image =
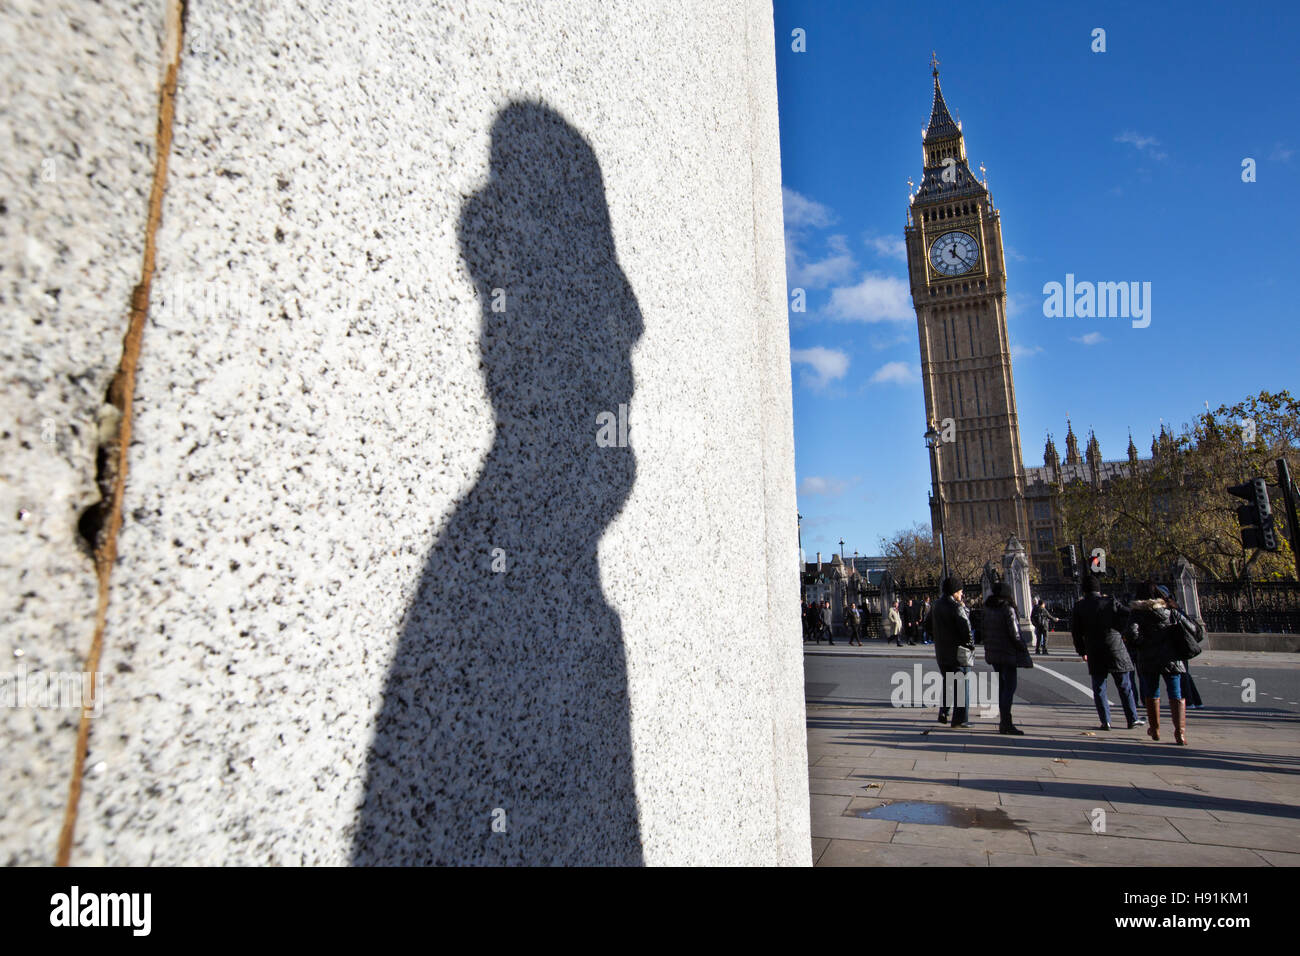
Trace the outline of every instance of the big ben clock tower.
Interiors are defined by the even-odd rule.
[[[1006,320],[1006,276],[999,214],[985,185],[975,178],[968,165],[961,126],[951,117],[940,88],[937,58],[932,60],[934,83],[931,117],[923,136],[923,172],[917,193],[911,197],[905,233],[912,297],[917,317],[926,418],[943,434],[936,457],[937,487],[931,494],[932,527],[938,527],[940,505],[948,530],[981,531],[991,529],[1025,538],[1027,530],[1024,499],[1025,480]]]

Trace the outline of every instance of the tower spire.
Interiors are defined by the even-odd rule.
[[[940,84],[937,55],[932,54],[933,98],[930,118],[922,133],[923,159],[923,172],[914,201],[921,204],[958,198],[984,196],[987,192],[970,168],[966,152],[962,130],[946,103]]]
[[[950,113],[943,96],[938,77],[938,69],[936,64],[933,70],[934,86],[931,116],[923,138],[924,143],[929,143],[934,140],[949,137],[960,136],[960,129]]]

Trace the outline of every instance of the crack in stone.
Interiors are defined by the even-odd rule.
[[[154,174],[150,193],[140,282],[133,288],[128,326],[123,341],[122,359],[107,391],[106,403],[118,412],[116,429],[104,429],[105,420],[115,416],[103,414],[96,457],[102,500],[82,514],[78,524],[80,533],[92,546],[98,580],[98,600],[94,634],[84,670],[91,674],[91,700],[95,701],[109,597],[110,574],[117,555],[117,538],[122,522],[122,506],[130,441],[135,380],[156,261],[156,238],[162,215],[168,161],[172,140],[176,93],[187,0],[168,0],[165,11],[164,52],[165,72],[159,92],[159,112],[156,133]],[[56,866],[69,865],[89,741],[92,707],[85,706],[81,715],[68,796],[56,857]],[[106,442],[106,430],[113,434]]]

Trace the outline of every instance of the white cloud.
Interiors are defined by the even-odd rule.
[[[842,378],[846,375],[850,362],[848,354],[842,351],[820,347],[813,348],[791,350],[791,360],[793,364],[803,364],[810,367],[802,371],[801,378],[804,384],[816,389],[824,388],[832,381]]]
[[[1289,162],[1295,153],[1295,149],[1289,149],[1282,146],[1279,142],[1275,146],[1269,156],[1269,160],[1275,162]]]
[[[808,476],[799,483],[797,493],[804,496],[822,496],[833,497],[842,494],[848,486],[846,482],[837,479],[814,476]]]
[[[878,337],[874,337],[870,340],[870,344],[873,349],[879,351],[888,349],[914,342],[915,338],[911,333],[886,338]]]
[[[1024,255],[1011,246],[1005,246],[1005,254],[1011,259],[1015,261],[1022,262],[1028,261],[1028,257]]]
[[[1044,351],[1043,347],[1039,346],[1027,346],[1016,343],[1011,343],[1011,354],[1013,358],[1024,358]]]
[[[805,227],[824,228],[835,222],[835,216],[829,208],[783,185],[782,190],[785,227],[797,229]]]
[[[906,385],[919,381],[919,375],[916,368],[913,364],[902,361],[895,361],[887,363],[877,370],[869,380],[873,383],[890,383]]]
[[[1072,341],[1078,342],[1085,345],[1091,346],[1107,340],[1099,332],[1095,331],[1079,337],[1072,338]]]
[[[789,188],[783,187],[787,284],[789,288],[824,288],[848,281],[858,266],[843,235],[832,235],[825,239],[826,251],[822,258],[810,261],[806,248],[809,230],[820,230],[828,227],[836,221],[836,216],[828,207]]]
[[[869,236],[864,238],[868,247],[872,249],[880,256],[892,258],[902,261],[906,261],[906,248],[904,240],[900,238],[880,237]]]
[[[842,320],[874,322],[883,321],[904,321],[915,317],[910,300],[910,289],[906,281],[895,277],[868,273],[857,285],[833,289],[826,311],[829,316]]]
[[[828,257],[812,262],[805,261],[805,255],[799,244],[799,236],[788,233],[786,237],[787,283],[789,287],[822,288],[847,280],[853,273],[857,264],[849,250],[845,237],[840,234],[827,237],[826,244],[830,251]]]
[[[1132,144],[1139,152],[1144,153],[1154,160],[1162,160],[1167,158],[1167,154],[1159,149],[1159,140],[1154,137],[1141,135],[1133,131],[1126,131],[1114,137],[1116,142]]]
[[[1006,312],[1008,319],[1014,318],[1021,314],[1028,303],[1029,297],[1024,293],[1015,293],[1008,296],[1006,307]]]

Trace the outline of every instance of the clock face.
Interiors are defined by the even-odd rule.
[[[975,267],[979,259],[979,249],[977,241],[966,232],[953,231],[944,234],[934,241],[930,249],[929,256],[931,264],[936,271],[945,276],[954,276],[966,273]]]

